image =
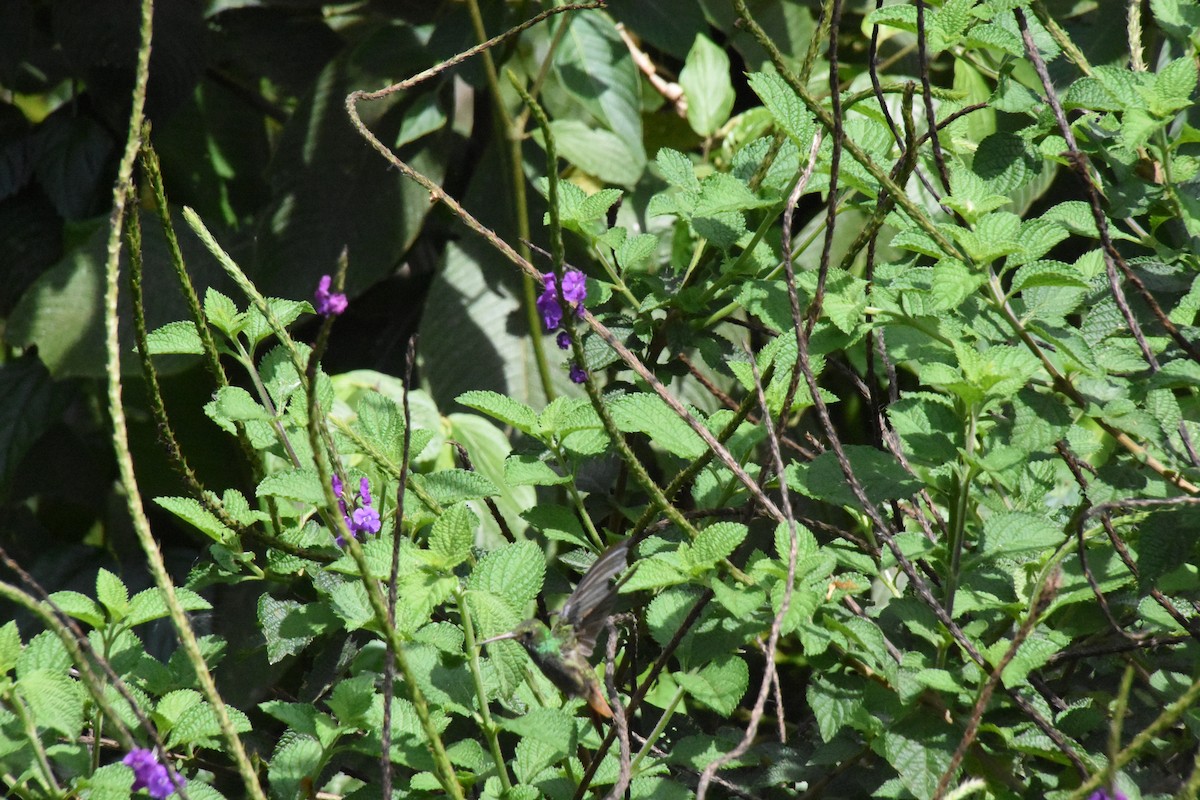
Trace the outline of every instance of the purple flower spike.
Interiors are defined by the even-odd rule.
[[[581,366],[573,363],[570,368],[569,375],[571,381],[577,384],[581,384],[585,382],[587,377],[587,372]]]
[[[348,303],[346,295],[342,293],[335,293],[330,291],[332,280],[331,275],[323,275],[319,282],[318,287],[314,295],[314,306],[317,314],[327,317],[338,316],[346,310]]]
[[[331,486],[336,497],[342,498],[344,488],[340,478],[335,472],[331,479]]]
[[[360,478],[359,495],[363,504],[369,507],[372,503],[372,500],[369,489],[369,483],[366,477]]]
[[[166,767],[158,762],[155,751],[144,748],[134,748],[122,759],[122,763],[133,769],[135,778],[132,790],[146,789],[151,797],[161,800],[175,793],[175,787],[171,780]],[[186,782],[182,776],[177,776],[181,786]]]
[[[564,350],[569,350],[571,346],[571,342],[570,335],[565,331],[560,331],[556,338],[556,343],[558,348]]]

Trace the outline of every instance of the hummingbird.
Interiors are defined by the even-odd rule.
[[[552,629],[536,618],[525,621],[511,632],[484,640],[480,645],[507,639],[516,640],[548,679],[567,696],[584,698],[594,713],[611,720],[613,714],[589,660],[600,631],[611,614],[617,598],[617,585],[611,581],[627,567],[629,543],[625,541],[610,548],[593,563],[564,604]]]

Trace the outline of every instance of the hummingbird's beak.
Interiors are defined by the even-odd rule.
[[[491,637],[477,643],[478,648],[497,641],[516,639],[516,633],[512,631],[506,633]]]

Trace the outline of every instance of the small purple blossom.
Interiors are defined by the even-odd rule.
[[[346,310],[348,304],[347,295],[330,291],[332,280],[331,275],[323,275],[320,280],[314,296],[314,306],[317,314],[327,317],[338,316]]]
[[[134,748],[122,759],[122,763],[132,768],[135,778],[132,790],[146,789],[151,797],[161,800],[175,793],[175,787],[170,778],[167,768],[158,762],[155,750],[143,748]],[[182,776],[177,776],[180,786],[187,782]]]
[[[369,482],[365,476],[360,479],[359,490],[359,496],[363,504],[369,506],[372,504],[372,500],[369,488]]]
[[[558,301],[557,280],[553,273],[544,273],[543,278],[544,282],[542,294],[536,299],[536,306],[548,333],[556,329],[562,324],[562,308]],[[563,298],[577,313],[582,314],[583,303],[586,298],[586,278],[580,270],[570,269],[564,273],[562,286]]]
[[[565,331],[560,331],[556,338],[556,343],[558,348],[564,350],[570,349],[571,343],[570,335]]]
[[[1089,796],[1088,800],[1128,800],[1127,796],[1114,788],[1110,791],[1106,789],[1100,789],[1094,792]]]
[[[587,378],[587,372],[579,364],[572,363],[570,367],[569,374],[571,381],[577,384],[581,384],[585,382]]]
[[[381,522],[379,514],[377,510],[368,506],[364,506],[355,510],[351,515],[349,526],[352,531],[356,533],[366,533],[371,534],[378,533],[381,528]]]

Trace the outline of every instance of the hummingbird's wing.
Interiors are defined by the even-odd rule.
[[[576,640],[578,651],[585,659],[591,656],[601,628],[611,614],[617,598],[616,587],[612,585],[612,579],[625,570],[628,564],[629,541],[623,541],[609,549],[594,562],[562,607],[556,627],[569,626]]]

